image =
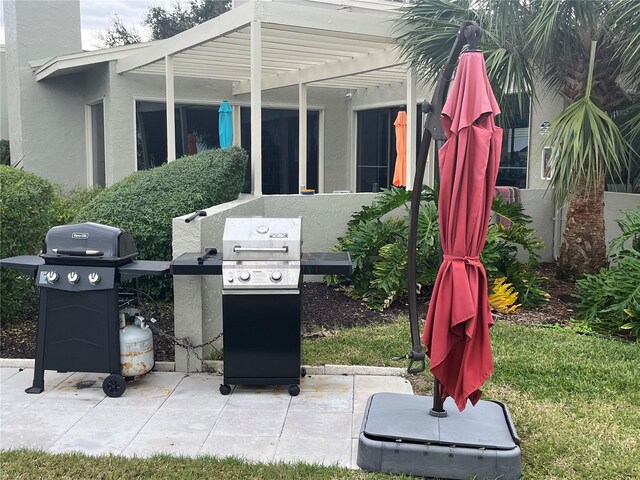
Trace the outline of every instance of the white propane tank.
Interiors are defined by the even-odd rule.
[[[124,377],[136,377],[147,373],[154,367],[154,355],[152,334],[151,330],[141,317],[136,316],[133,324],[128,324],[120,330],[121,375]]]

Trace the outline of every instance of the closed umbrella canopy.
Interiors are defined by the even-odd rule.
[[[407,131],[407,120],[406,111],[399,111],[396,119],[394,123],[395,127],[396,141],[396,161],[394,170],[393,185],[396,186],[406,186],[406,163],[407,147],[406,143]]]
[[[219,109],[219,138],[220,148],[227,148],[231,146],[233,141],[232,109],[228,101],[223,101]]]
[[[439,151],[440,161],[439,217],[443,258],[434,287],[423,334],[426,350],[431,362],[431,372],[440,381],[442,398],[452,397],[460,411],[464,410],[468,399],[475,405],[481,394],[479,388],[493,372],[493,362],[488,328],[493,324],[489,305],[486,272],[478,258],[485,244],[495,184],[499,165],[502,129],[495,126],[494,117],[500,111],[488,81],[482,52],[470,51],[462,54],[455,79],[442,113],[442,123],[448,139]]]

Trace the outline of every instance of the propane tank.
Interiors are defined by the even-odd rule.
[[[152,332],[148,325],[146,325],[143,316],[135,315],[125,322],[125,326],[120,329],[121,376],[126,377],[138,377],[146,374],[154,367],[154,356]]]

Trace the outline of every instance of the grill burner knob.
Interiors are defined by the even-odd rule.
[[[282,278],[282,273],[279,271],[273,271],[271,275],[272,280],[278,282],[276,281],[280,281]]]
[[[234,281],[235,280],[233,275],[228,275],[227,280],[229,283],[233,283]]]
[[[88,277],[89,282],[91,285],[95,285],[99,283],[101,279],[100,275],[98,273],[92,272],[94,273],[90,273]]]
[[[59,279],[59,275],[57,272],[53,271],[49,271],[46,275],[46,279],[47,283],[52,284],[56,283]]]
[[[80,279],[79,275],[75,272],[70,272],[67,277],[68,280],[70,284],[76,284],[79,280]]]
[[[251,276],[249,272],[248,271],[244,271],[240,273],[240,279],[243,281],[247,281],[249,280]]]

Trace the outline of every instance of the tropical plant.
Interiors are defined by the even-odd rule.
[[[353,215],[346,234],[337,240],[336,250],[349,252],[353,263],[353,273],[349,277],[331,276],[325,277],[328,285],[343,285],[349,295],[362,300],[369,308],[381,310],[390,306],[395,300],[408,292],[407,276],[409,204],[410,192],[394,187],[380,191],[370,206],[365,206]],[[525,214],[520,204],[508,204],[500,197],[495,197],[493,207],[495,214],[512,224],[508,227],[500,223],[490,225],[486,243],[481,259],[490,278],[506,277],[513,287],[518,303],[528,306],[536,305],[546,298],[546,293],[542,290],[541,281],[529,268],[538,261],[537,251],[542,248],[542,244],[527,225],[532,219]],[[416,266],[418,291],[423,291],[434,284],[440,262],[440,239],[436,192],[425,185],[422,192],[418,223]],[[528,258],[523,264],[518,258],[519,250],[525,252]]]
[[[640,339],[640,206],[634,210],[623,211],[623,218],[617,221],[622,233],[610,243],[611,254],[611,264],[609,268],[603,268],[597,275],[588,275],[577,282],[580,298],[577,319],[580,324],[585,325],[597,332],[611,334],[626,334]]]
[[[640,88],[640,3],[623,0],[598,0],[588,1],[566,0],[418,0],[404,10],[402,22],[407,29],[402,39],[404,52],[412,63],[427,79],[434,80],[448,55],[461,22],[465,20],[476,20],[484,30],[482,47],[485,55],[488,75],[499,102],[506,108],[505,95],[515,92],[522,102],[539,87],[550,88],[564,99],[568,107],[552,124],[550,143],[557,153],[555,170],[551,181],[558,204],[569,204],[558,270],[560,276],[575,278],[606,265],[606,253],[604,225],[604,202],[605,174],[618,179],[622,164],[629,165],[629,144],[636,142],[640,133],[640,108],[637,108]],[[627,128],[620,129],[609,117],[616,110],[627,122]],[[598,42],[596,50],[592,52],[592,41]],[[624,103],[629,106],[620,111]]]

